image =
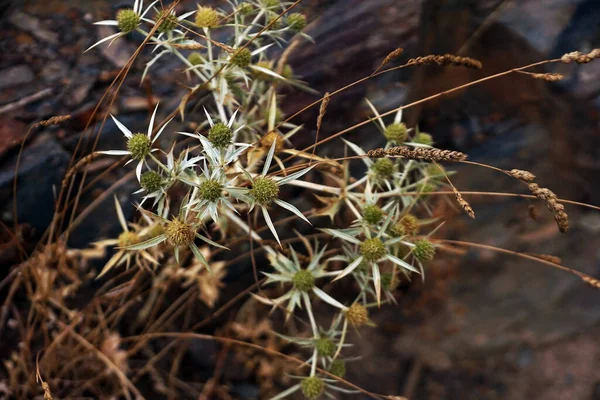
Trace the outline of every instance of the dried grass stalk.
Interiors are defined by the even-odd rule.
[[[560,257],[554,256],[553,255],[541,254],[529,253],[530,255],[546,261],[551,262],[557,264],[561,264],[562,261]]]
[[[514,178],[527,182],[531,182],[535,180],[536,176],[532,173],[528,171],[516,169],[513,169],[509,171],[505,171],[506,173]]]
[[[62,115],[60,116],[54,116],[46,120],[40,121],[39,124],[41,126],[47,127],[52,125],[56,125],[71,119],[71,115]]]
[[[559,228],[560,232],[564,233],[568,231],[569,226],[568,215],[564,210],[564,206],[557,202],[557,196],[550,190],[546,188],[541,188],[538,184],[534,183],[529,183],[528,187],[533,194],[540,199],[544,200],[549,210],[554,213],[554,218]]]
[[[446,54],[444,55],[429,55],[412,59],[409,60],[407,64],[412,65],[433,65],[433,64],[441,66],[459,66],[476,69],[482,69],[482,63],[475,59],[468,57],[463,57],[450,54]]]
[[[596,288],[600,288],[600,280],[594,278],[589,276],[582,276],[581,278],[583,281]]]
[[[330,96],[329,92],[326,92],[321,103],[319,114],[317,120],[317,132],[319,132],[321,128],[322,121],[327,109],[328,105],[330,101]]]
[[[396,156],[401,158],[419,160],[432,161],[462,161],[466,160],[468,156],[462,152],[438,149],[434,148],[411,148],[404,146],[397,146],[389,149],[378,148],[368,151],[366,155],[371,158],[382,158],[390,156]]]
[[[456,199],[459,204],[463,209],[470,217],[474,219],[475,215],[474,211],[469,203],[465,200],[463,198],[460,192],[453,186],[453,191],[456,197]]]
[[[561,58],[562,63],[568,63],[574,62],[580,64],[588,63],[595,59],[600,58],[600,48],[596,48],[586,54],[578,51],[564,54]]]
[[[388,54],[381,63],[378,67],[373,73],[374,74],[380,70],[384,66],[396,58],[400,56],[403,52],[403,48],[397,48]]]

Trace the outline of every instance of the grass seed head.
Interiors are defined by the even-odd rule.
[[[130,9],[121,9],[117,14],[116,18],[119,30],[124,33],[128,33],[136,29],[140,22],[140,18],[138,14],[134,10]]]
[[[128,150],[131,154],[132,158],[136,160],[141,160],[150,154],[152,144],[150,138],[142,133],[135,133],[128,141],[127,146]]]

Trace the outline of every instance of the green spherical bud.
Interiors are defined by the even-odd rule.
[[[393,141],[398,143],[402,143],[406,140],[408,135],[406,125],[403,123],[394,123],[387,126],[384,132],[385,138],[389,141]]]
[[[191,225],[182,220],[178,218],[175,218],[167,224],[165,229],[165,233],[168,243],[174,247],[185,247],[190,245],[194,241],[195,235],[195,231]]]
[[[209,179],[204,181],[200,185],[199,190],[201,199],[206,200],[211,202],[215,202],[222,197],[223,185],[219,182],[213,179]]]
[[[162,185],[162,178],[160,174],[154,171],[148,171],[141,174],[140,185],[143,189],[150,193],[156,192],[161,189]]]
[[[177,26],[179,22],[177,18],[174,14],[163,11],[159,11],[155,18],[156,23],[157,22],[164,18],[159,24],[157,30],[160,33],[165,33],[173,31]]]
[[[263,177],[257,177],[253,182],[252,187],[250,190],[250,194],[259,205],[263,206],[267,206],[271,204],[273,200],[278,198],[279,191],[279,187],[275,181],[269,178]]]
[[[291,30],[298,32],[302,31],[305,28],[306,24],[306,18],[303,14],[299,13],[292,13],[287,17],[288,24]]]
[[[230,63],[241,68],[245,68],[249,65],[250,65],[252,57],[251,52],[250,50],[246,48],[242,48],[242,49],[236,51],[233,55],[230,60]]]
[[[232,130],[225,124],[221,122],[217,122],[219,123],[214,124],[209,131],[208,138],[209,140],[215,147],[220,149],[228,147],[232,142],[233,134]]]
[[[294,74],[292,67],[288,64],[285,64],[281,72],[281,76],[285,78],[286,79],[292,79]]]
[[[127,147],[129,152],[131,153],[131,157],[136,160],[141,160],[150,154],[152,144],[150,140],[147,135],[141,133],[137,133],[128,139]]]
[[[306,292],[311,291],[315,284],[315,278],[311,271],[305,270],[298,270],[294,275],[292,279],[295,288],[301,291]]]
[[[399,282],[396,274],[394,273],[382,273],[381,276],[381,285],[384,289],[389,291],[394,290],[398,287]]]
[[[268,8],[273,7],[274,7],[280,4],[280,0],[261,0],[260,2],[263,6]]]
[[[416,134],[412,141],[416,143],[432,146],[434,142],[432,136],[427,133],[421,132],[417,134]]]
[[[374,172],[376,177],[382,179],[387,179],[393,176],[394,168],[394,164],[392,160],[387,158],[378,158],[375,162],[371,167]]]
[[[203,58],[200,53],[196,52],[193,52],[188,55],[188,61],[194,66],[202,64],[204,62]]]
[[[302,393],[306,398],[311,399],[315,399],[321,395],[323,391],[324,387],[324,382],[316,376],[312,376],[304,379],[301,384]]]
[[[368,309],[364,306],[358,303],[355,303],[350,306],[346,312],[346,317],[348,320],[348,322],[354,326],[359,326],[366,325],[369,321],[369,316]]]
[[[120,234],[117,240],[118,242],[118,247],[125,247],[134,245],[140,242],[141,240],[140,236],[137,233],[129,231],[125,231]]]
[[[245,16],[248,15],[254,11],[254,7],[251,3],[247,2],[244,2],[240,4],[238,8],[238,11],[240,14]]]
[[[370,238],[372,239],[367,239],[361,243],[360,248],[360,252],[366,261],[371,262],[375,262],[379,260],[386,255],[387,252],[383,243],[379,238]]]
[[[434,192],[437,190],[437,186],[435,182],[429,181],[428,181],[420,183],[417,187],[417,191],[421,193],[429,193]]]
[[[267,21],[267,25],[271,28],[269,29],[279,29],[281,26],[281,18],[279,18],[279,15],[274,15],[270,17],[269,17]]]
[[[329,369],[329,372],[335,376],[342,378],[345,376],[346,370],[345,362],[343,360],[337,359],[332,362],[332,363]]]
[[[416,258],[421,261],[430,261],[434,259],[436,251],[434,246],[431,242],[426,239],[422,239],[415,242],[415,246],[413,250],[413,253]]]
[[[383,217],[383,212],[381,208],[375,205],[368,205],[364,207],[363,212],[363,220],[369,224],[375,225],[376,224],[380,222]]]
[[[196,13],[195,22],[196,26],[203,28],[214,28],[219,26],[219,16],[216,10],[210,7],[198,6],[198,9]]]
[[[335,354],[336,350],[336,346],[335,343],[328,338],[320,338],[316,341],[315,346],[318,354],[324,357],[331,357]]]
[[[411,235],[415,235],[418,231],[419,227],[417,218],[411,214],[406,214],[397,222],[392,226],[391,233],[395,236]]]
[[[136,12],[131,9],[121,9],[117,14],[116,18],[119,30],[124,33],[128,33],[136,29],[140,22],[140,17]]]

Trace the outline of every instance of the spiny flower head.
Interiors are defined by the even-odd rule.
[[[360,244],[360,252],[364,259],[370,262],[375,262],[382,258],[386,254],[386,250],[384,245],[380,238],[371,238],[367,239]]]
[[[197,10],[195,19],[195,23],[198,27],[205,28],[214,28],[219,26],[219,16],[216,10],[210,7],[198,6],[198,10]]]
[[[138,14],[132,9],[121,9],[117,14],[116,18],[119,30],[124,33],[128,33],[136,29],[140,22],[140,18]]]
[[[257,177],[253,182],[252,187],[250,190],[250,194],[259,205],[266,206],[270,205],[272,201],[278,198],[279,191],[279,187],[275,181],[269,178],[263,177]]]
[[[418,191],[422,193],[429,193],[433,192],[437,190],[437,186],[435,182],[429,181],[428,181],[420,183],[417,187]]]
[[[371,167],[375,174],[377,178],[385,179],[391,177],[394,171],[394,164],[392,160],[388,158],[378,158]]]
[[[413,253],[416,258],[421,261],[430,261],[434,259],[436,251],[434,246],[429,240],[425,239],[421,239],[416,241]]]
[[[135,133],[128,141],[127,146],[128,150],[131,154],[132,158],[136,160],[141,160],[150,154],[151,148],[151,141],[149,137],[142,133]]]
[[[161,189],[162,185],[162,178],[158,172],[152,171],[147,171],[142,174],[140,181],[140,186],[148,192],[151,193],[155,192]]]
[[[302,31],[305,28],[306,24],[306,18],[303,14],[299,13],[293,13],[289,15],[287,19],[289,27],[294,31],[298,32]]]
[[[160,21],[164,16],[164,18],[159,24],[157,31],[160,33],[165,33],[173,31],[177,27],[178,21],[177,17],[173,14],[162,10],[158,12],[155,18],[155,21]]]
[[[316,349],[318,354],[324,357],[331,357],[335,354],[336,348],[336,346],[334,342],[328,338],[325,337],[317,339],[315,346]]]
[[[195,232],[192,226],[181,219],[177,218],[173,218],[166,226],[165,231],[166,238],[169,244],[170,244],[174,247],[184,247],[190,245],[194,240]]]
[[[253,5],[250,3],[248,2],[244,2],[240,4],[238,8],[238,12],[242,15],[249,15],[254,9]]]
[[[380,222],[383,217],[383,212],[381,208],[376,205],[368,205],[364,207],[363,212],[363,220],[369,224],[370,224],[374,225]]]
[[[345,362],[341,359],[337,359],[332,362],[332,363],[329,369],[329,372],[334,375],[338,377],[342,378],[345,376],[346,370]]]
[[[194,66],[202,64],[203,62],[202,56],[197,52],[193,52],[188,55],[188,61]]]
[[[369,321],[369,316],[368,309],[364,306],[358,303],[355,303],[350,306],[346,312],[346,316],[348,320],[353,326],[357,326],[366,325]]]
[[[222,184],[216,180],[212,179],[207,179],[201,183],[199,188],[200,196],[203,199],[212,202],[218,201],[217,200],[222,197],[223,184]]]
[[[426,174],[430,176],[436,176],[443,175],[445,174],[445,170],[441,165],[434,163],[432,163],[426,166],[425,170]]]
[[[140,242],[141,240],[140,236],[135,232],[127,231],[123,231],[119,236],[117,240],[119,248],[120,247],[125,247],[134,245]]]
[[[393,225],[392,229],[392,233],[396,236],[411,235],[415,235],[418,231],[419,227],[418,220],[414,215],[410,214],[406,214],[397,222]]]
[[[430,134],[423,132],[418,132],[420,133],[416,134],[412,141],[416,143],[423,144],[431,146],[434,142],[432,137]]]
[[[246,68],[251,63],[252,55],[250,50],[246,48],[241,48],[243,49],[236,50],[230,61],[232,64],[241,68]]]
[[[301,291],[306,292],[310,291],[314,287],[315,283],[315,278],[311,271],[307,270],[298,270],[294,275],[292,279],[295,288]]]
[[[271,131],[262,137],[259,142],[261,146],[266,149],[270,149],[274,141],[276,141],[275,148],[276,153],[281,151],[284,147],[284,141],[283,136],[279,133],[275,131]]]
[[[220,149],[225,148],[232,143],[233,133],[231,129],[227,125],[222,122],[218,122],[213,125],[209,131],[208,138],[209,140],[215,147]]]
[[[394,123],[387,126],[384,132],[385,138],[389,141],[393,141],[399,143],[404,142],[407,138],[407,129],[405,123]]]
[[[280,4],[280,0],[262,0],[260,1],[263,6],[268,8],[273,7],[274,7]]]
[[[274,15],[268,18],[267,25],[269,25],[271,29],[279,29],[281,26],[281,18],[279,18],[279,15]]]
[[[301,385],[302,392],[305,397],[309,399],[315,399],[321,395],[323,391],[324,387],[324,382],[319,378],[315,376],[305,378],[302,382]]]

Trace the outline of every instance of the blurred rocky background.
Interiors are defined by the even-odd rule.
[[[373,313],[377,328],[352,337],[363,360],[349,365],[348,380],[377,393],[403,394],[411,399],[600,399],[600,293],[568,274],[517,258],[485,251],[468,251],[462,254],[443,254],[429,270],[426,281],[403,286],[398,293],[399,305]],[[418,55],[450,53],[478,58],[485,65],[481,71],[433,67],[408,68],[376,78],[332,98],[321,135],[331,134],[368,118],[365,96],[384,111],[485,76],[576,50],[587,51],[600,46],[600,2],[596,0],[303,0],[303,8],[312,22],[308,31],[317,44],[305,42],[289,57],[294,72],[323,94],[370,74],[388,53],[398,47],[406,49],[398,64]],[[87,121],[107,87],[135,49],[136,40],[118,40],[113,46],[83,53],[88,46],[107,34],[106,27],[92,26],[91,22],[109,17],[127,1],[4,0],[0,2],[0,217],[6,226],[13,227],[12,190],[17,154],[30,124],[54,115],[69,114],[73,117],[66,125],[33,131],[24,144],[17,196],[21,238],[30,249],[51,220],[54,196],[79,140],[89,137],[84,133]],[[522,168],[536,173],[539,183],[568,199],[600,205],[600,61],[581,66],[558,64],[537,71],[564,73],[564,81],[549,83],[514,74],[436,99],[405,111],[405,121],[433,134],[438,146],[467,152],[471,159],[504,168]],[[549,254],[560,257],[565,265],[600,277],[600,212],[568,206],[572,229],[561,235],[543,204],[509,197],[469,196],[478,218],[472,221],[441,202],[437,208],[450,218],[438,237],[483,243],[519,251]],[[183,91],[173,65],[163,63],[143,86],[138,85],[147,53],[136,62],[111,110],[131,126],[146,127],[148,110],[158,97],[166,110],[174,109]],[[461,190],[525,193],[527,188],[504,176],[477,167],[460,167],[454,183]],[[111,200],[81,221],[71,245],[84,246],[90,241],[119,231],[116,218],[104,218]],[[18,255],[10,238],[3,233],[0,249],[0,276],[4,276]],[[382,145],[372,126],[365,126],[347,136],[367,149]],[[317,98],[304,92],[289,92],[282,109],[289,115]],[[109,120],[100,135],[99,149],[114,148],[122,142],[121,134]],[[309,145],[314,139],[316,108],[296,118],[308,128],[295,145]],[[123,175],[116,172],[100,180],[83,202],[89,202]],[[91,166],[98,172],[111,163],[100,159]],[[334,146],[320,148],[321,155],[334,155]],[[118,191],[125,197],[132,191],[126,182]],[[537,220],[530,218],[530,206],[540,210]],[[182,8],[189,9],[194,2],[182,1]]]

